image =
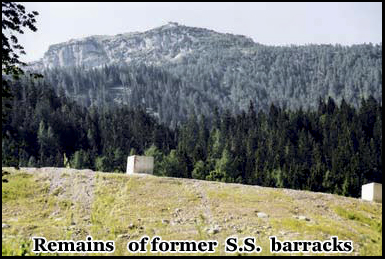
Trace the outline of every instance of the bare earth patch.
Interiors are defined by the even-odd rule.
[[[44,181],[49,181],[50,185],[49,190],[49,194],[54,195],[62,199],[73,201],[73,204],[79,204],[80,213],[86,216],[82,219],[90,220],[91,208],[94,196],[95,178],[95,172],[89,169],[81,170],[62,168],[45,167],[43,168],[20,168],[22,171],[33,174],[39,173],[37,177]],[[77,218],[74,218],[74,226],[79,222],[76,222]]]

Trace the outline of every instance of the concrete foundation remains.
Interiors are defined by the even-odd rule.
[[[132,156],[128,156],[126,173],[129,174],[134,174],[138,173],[138,174],[142,173],[147,174],[153,174],[154,162],[154,157],[150,156],[139,156],[136,155]]]
[[[362,194],[361,196],[363,200],[373,201],[382,203],[382,184],[376,183],[370,183],[362,186]]]

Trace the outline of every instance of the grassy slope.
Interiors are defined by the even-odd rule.
[[[382,255],[382,204],[368,202],[334,195],[318,193],[213,182],[150,176],[129,176],[120,174],[88,173],[65,169],[39,169],[35,171],[25,172],[7,168],[12,173],[6,177],[10,182],[2,184],[2,222],[11,226],[2,230],[2,255],[23,254],[30,254],[31,236],[44,236],[49,240],[70,239],[83,241],[88,234],[94,239],[115,240],[115,255],[129,255],[126,245],[129,240],[138,240],[144,235],[151,237],[157,235],[166,240],[188,240],[215,239],[220,242],[216,254],[224,255],[224,240],[230,236],[237,236],[241,240],[247,236],[256,237],[258,245],[262,247],[261,255],[269,255],[269,235],[275,235],[280,240],[325,240],[335,235],[341,240],[354,240],[354,255]],[[210,233],[207,229],[215,225],[219,225],[219,233]],[[265,212],[269,218],[257,218],[257,212]],[[305,215],[310,221],[296,219],[298,215]]]

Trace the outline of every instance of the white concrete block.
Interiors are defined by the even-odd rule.
[[[149,174],[153,174],[154,162],[154,157],[150,156],[139,156],[133,155],[135,156],[129,156],[127,159],[127,168],[126,173],[129,174],[142,173]]]
[[[361,198],[364,200],[373,201],[382,203],[382,184],[376,183],[370,183],[362,186],[362,193]]]

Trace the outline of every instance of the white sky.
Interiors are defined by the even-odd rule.
[[[40,59],[47,50],[49,45],[91,35],[114,35],[120,33],[136,31],[143,31],[163,25],[170,21],[178,22],[182,25],[207,28],[220,32],[245,35],[252,38],[256,42],[269,45],[280,45],[318,43],[326,43],[348,45],[360,43],[382,43],[382,3],[259,3],[234,3],[228,2],[220,3],[216,2],[208,3],[177,3],[173,2],[161,3],[150,3],[146,2],[136,3],[112,2],[106,3],[70,3],[66,2],[58,3],[41,2],[37,3],[28,2],[23,4],[27,11],[37,11],[41,14],[37,17],[37,33],[26,30],[24,35],[19,35],[19,39],[28,54],[21,59],[27,62]]]

